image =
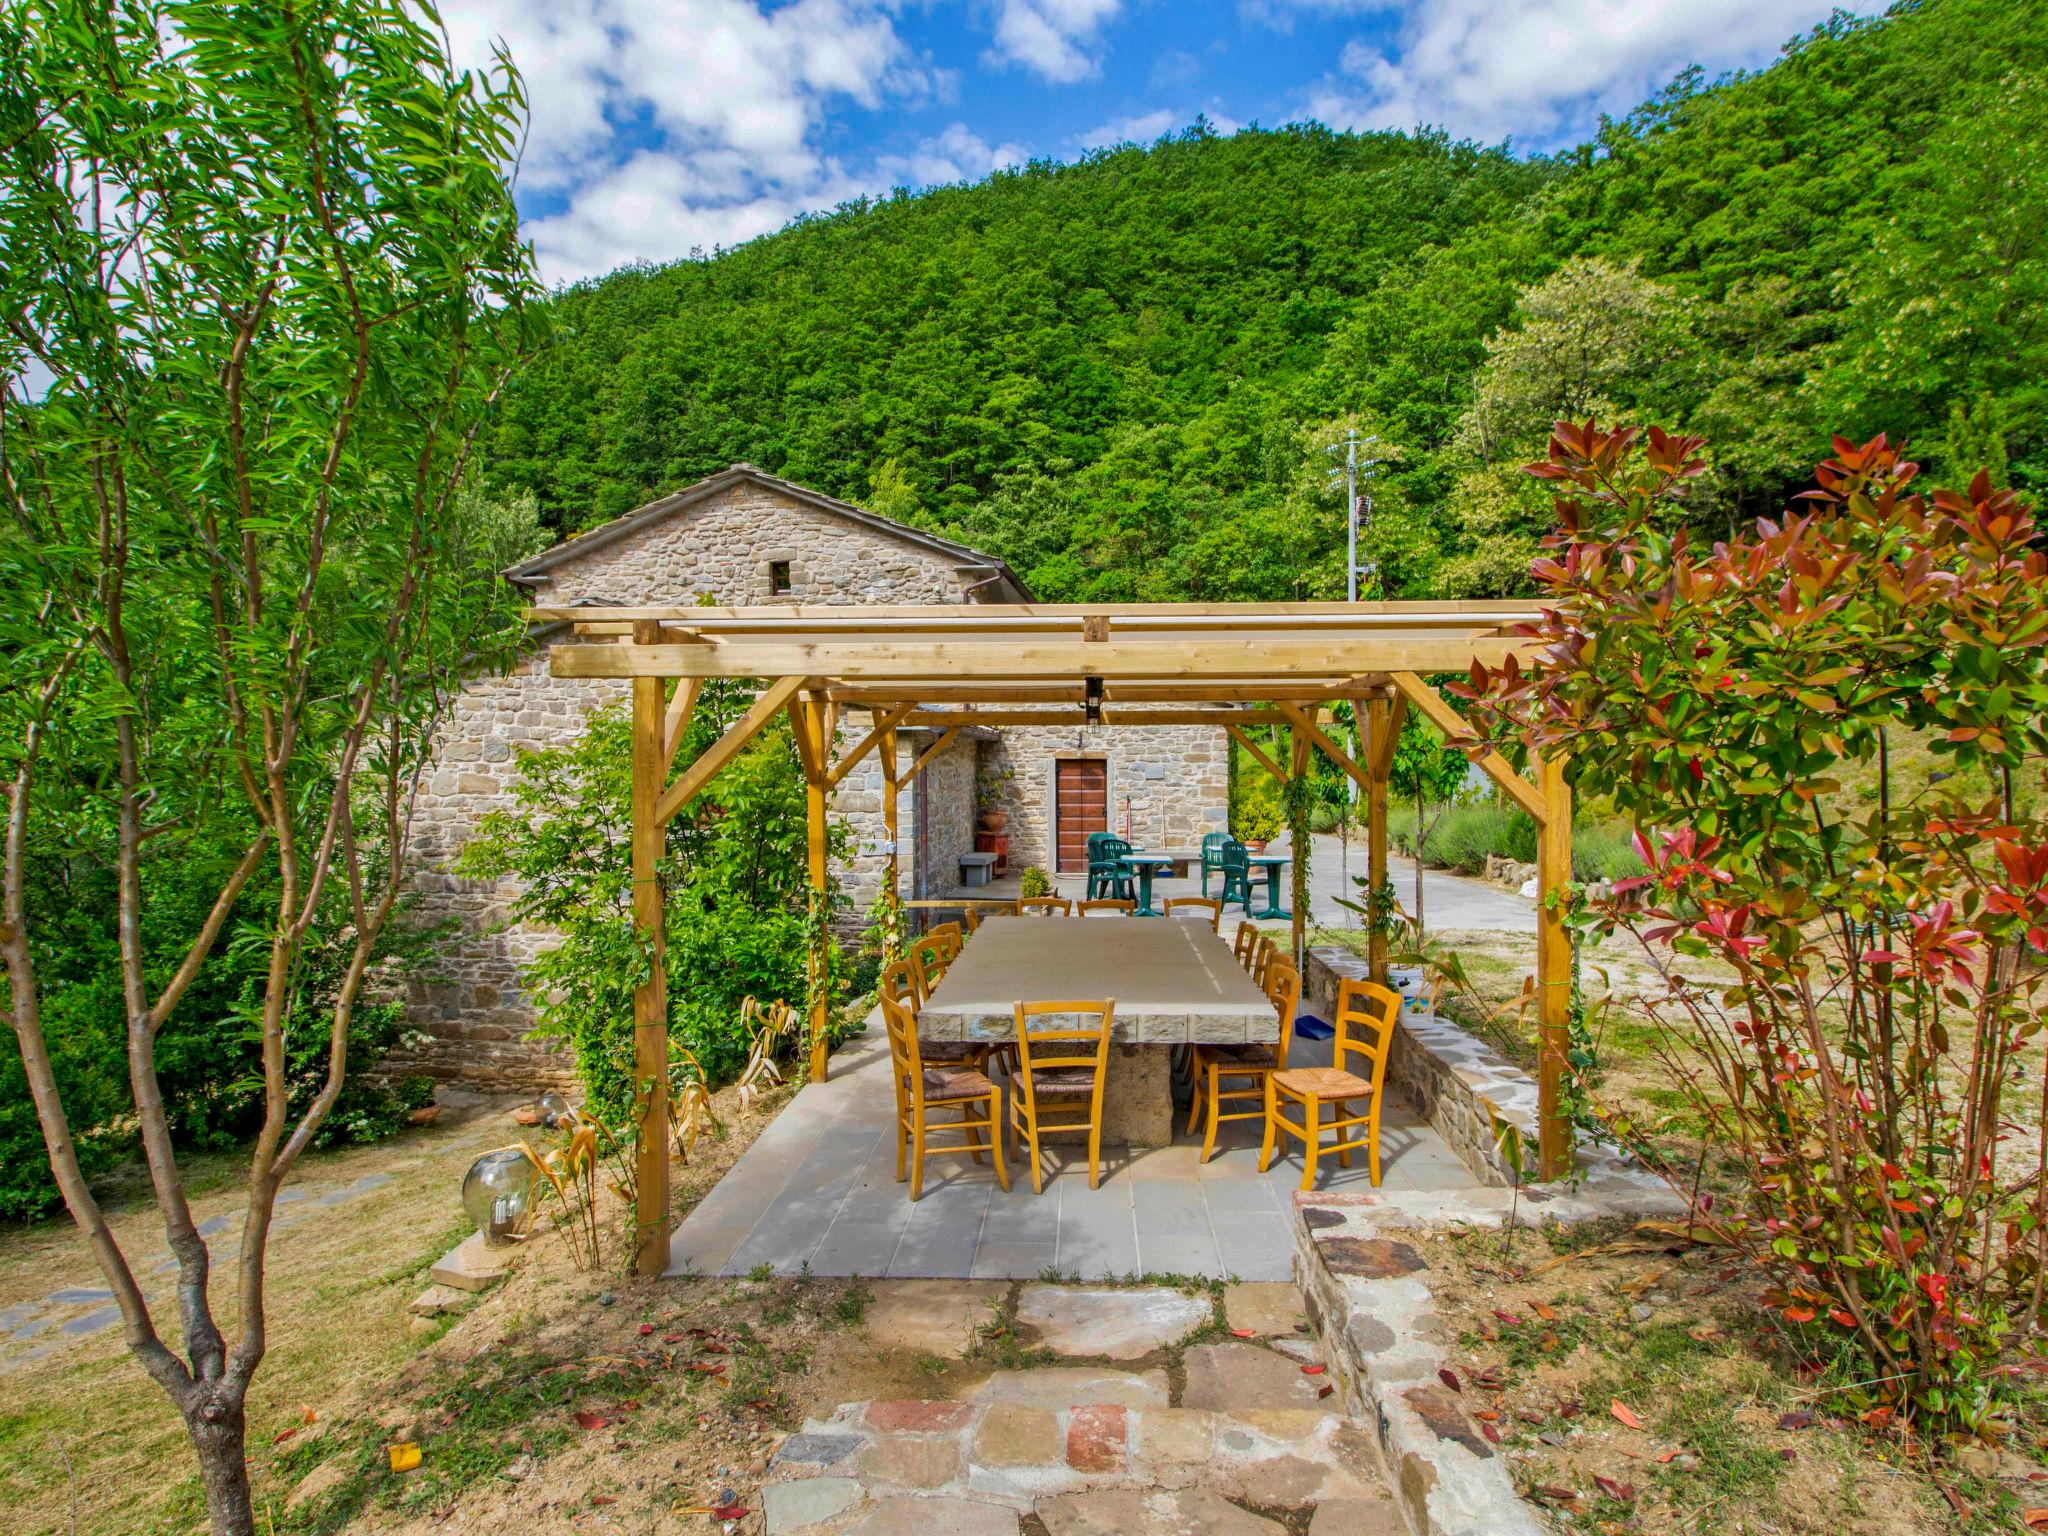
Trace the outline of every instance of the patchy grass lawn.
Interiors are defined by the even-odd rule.
[[[1762,1283],[1720,1250],[1625,1252],[1648,1245],[1619,1225],[1519,1233],[1508,1250],[1499,1231],[1409,1235],[1429,1257],[1436,1300],[1464,1400],[1500,1444],[1520,1489],[1567,1529],[1660,1536],[1721,1532],[1766,1536],[1908,1536],[2019,1531],[2022,1511],[2048,1505],[2042,1421],[2038,1417],[2002,1452],[1977,1447],[1937,1476],[1913,1442],[1828,1416],[1824,1381],[1801,1369],[1772,1312],[1755,1301]]]
[[[336,1415],[376,1401],[447,1325],[412,1319],[406,1304],[426,1286],[426,1270],[467,1230],[456,1196],[461,1175],[477,1154],[531,1135],[509,1119],[507,1103],[459,1114],[380,1145],[306,1155],[293,1183],[309,1197],[282,1208],[269,1262],[270,1351],[251,1389],[248,1416],[251,1461],[280,1531],[287,1530],[280,1482]],[[191,1531],[204,1515],[189,1442],[172,1408],[125,1349],[118,1325],[72,1338],[53,1325],[30,1337],[0,1343],[0,1530],[27,1536],[150,1536]],[[104,1286],[84,1244],[69,1221],[0,1230],[0,1309],[38,1304],[60,1289]],[[222,1154],[192,1159],[195,1213],[202,1222],[224,1218],[214,1237],[214,1293],[224,1329],[234,1322],[233,1250],[240,1225],[241,1158]],[[676,1169],[677,1210],[694,1205],[789,1097],[782,1089],[745,1115],[729,1089],[715,1099],[727,1136],[700,1141],[690,1165]],[[155,1211],[132,1182],[110,1194],[112,1223],[175,1346],[175,1312],[167,1303],[175,1271],[152,1269],[167,1255]],[[495,1404],[505,1367],[487,1363],[443,1385],[433,1413],[466,1409],[464,1393]],[[324,1208],[318,1199],[381,1175],[384,1181]],[[58,1324],[86,1315],[96,1304],[86,1301],[58,1311]],[[538,1240],[560,1257],[561,1243],[551,1235]],[[524,1331],[515,1318],[504,1330],[513,1339]]]

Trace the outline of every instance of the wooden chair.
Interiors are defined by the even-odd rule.
[[[1379,1130],[1385,1077],[1401,998],[1389,988],[1367,980],[1346,979],[1341,986],[1336,1012],[1331,1068],[1290,1068],[1270,1073],[1266,1079],[1266,1124],[1258,1168],[1263,1173],[1270,1164],[1277,1133],[1282,1132],[1303,1143],[1305,1166],[1301,1189],[1313,1189],[1320,1151],[1336,1150],[1342,1167],[1350,1167],[1350,1151],[1359,1147],[1367,1148],[1372,1185],[1380,1184]],[[1281,1106],[1299,1102],[1305,1114],[1299,1123],[1286,1117]],[[1368,1075],[1360,1075],[1346,1068],[1347,1057],[1360,1057]],[[1370,1106],[1361,1114],[1347,1113],[1352,1101],[1367,1098]],[[1321,1139],[1324,1130],[1337,1131],[1339,1139],[1325,1148]],[[1321,1119],[1321,1105],[1329,1102],[1336,1112],[1328,1122]],[[1345,1131],[1364,1126],[1363,1137],[1345,1138]]]
[[[1127,898],[1105,898],[1092,900],[1083,900],[1076,904],[1076,913],[1081,916],[1086,916],[1092,913],[1105,911],[1128,915],[1135,911],[1135,900]]]
[[[1249,919],[1240,921],[1234,936],[1233,951],[1238,962],[1249,972],[1259,936],[1257,925]]]
[[[1283,961],[1269,966],[1265,990],[1278,1015],[1280,1033],[1277,1046],[1260,1043],[1202,1044],[1194,1047],[1195,1092],[1185,1133],[1192,1134],[1206,1109],[1206,1127],[1200,1161],[1205,1164],[1212,1156],[1219,1124],[1229,1121],[1262,1120],[1266,1117],[1267,1077],[1287,1067],[1301,988],[1299,972]],[[1224,1112],[1225,1103],[1248,1104],[1253,1107]]]
[[[965,934],[970,935],[978,931],[982,917],[978,909],[972,906],[963,909],[963,922]]]
[[[1208,914],[1212,930],[1220,934],[1222,906],[1220,901],[1204,897],[1193,897],[1179,896],[1167,898],[1164,904],[1164,914],[1170,917],[1179,912],[1202,912]]]
[[[1050,1001],[1013,1004],[1020,1068],[1010,1094],[1011,1130],[1028,1147],[1034,1193],[1042,1193],[1041,1136],[1085,1132],[1088,1137],[1089,1188],[1098,1188],[1103,1095],[1115,1000],[1096,1001]]]
[[[1019,915],[1048,915],[1071,916],[1074,904],[1071,899],[1053,895],[1022,897],[1018,903]]]
[[[948,962],[957,955],[964,946],[966,934],[962,921],[955,921],[933,926],[926,931],[925,938],[943,943],[947,948],[946,958]]]
[[[910,1014],[914,1025],[925,1001],[949,962],[938,961],[935,974],[928,974],[920,958],[918,945],[914,944],[904,958],[884,967],[878,980],[878,996],[903,1008]],[[961,1065],[985,1071],[991,1051],[986,1043],[957,1041],[921,1041],[922,1058],[930,1065]]]
[[[897,1181],[905,1180],[907,1162],[911,1201],[921,1198],[925,1157],[966,1153],[979,1163],[983,1151],[991,1154],[998,1183],[1006,1191],[1010,1188],[1005,1162],[999,1092],[983,1073],[971,1067],[928,1062],[921,1051],[911,1013],[885,996],[881,1005],[890,1048],[895,1089]],[[933,1144],[933,1132],[957,1132],[963,1139],[957,1143]],[[958,1110],[961,1119],[932,1121],[933,1113]]]
[[[1268,936],[1262,934],[1256,939],[1250,973],[1255,983],[1264,989],[1266,974],[1272,963],[1280,957],[1280,952],[1275,942]]]

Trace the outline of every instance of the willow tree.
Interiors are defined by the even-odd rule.
[[[0,14],[0,715],[7,816],[0,938],[8,1006],[56,1182],[119,1304],[128,1347],[176,1405],[194,1445],[215,1532],[254,1531],[244,1446],[245,1396],[266,1351],[264,1271],[275,1197],[340,1092],[351,1016],[399,897],[414,796],[436,726],[464,674],[515,628],[484,556],[453,511],[479,428],[527,345],[534,278],[506,180],[524,119],[520,84],[505,59],[484,75],[455,70],[432,12],[400,0],[10,0]],[[42,1028],[35,907],[26,889],[31,855],[104,859],[116,870],[126,1063],[147,1174],[176,1266],[173,1327],[160,1321],[81,1172]],[[152,1061],[156,1037],[233,925],[267,944],[267,968],[246,1026],[260,1041],[264,1103],[230,1283],[216,1284],[188,1199]],[[170,933],[149,889],[182,844],[203,833],[236,849],[190,930]],[[318,1018],[293,1006],[309,933],[335,904],[344,910],[345,975]],[[287,1102],[286,1045],[302,1030],[326,1042],[326,1075],[308,1106]]]

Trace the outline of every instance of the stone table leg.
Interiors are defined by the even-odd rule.
[[[1143,1147],[1170,1146],[1173,1137],[1174,1119],[1169,1045],[1157,1044],[1142,1045],[1111,1042],[1103,1104],[1103,1142]]]

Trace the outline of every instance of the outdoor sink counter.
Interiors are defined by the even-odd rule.
[[[1104,1095],[1104,1140],[1161,1147],[1173,1139],[1169,1048],[1190,1043],[1277,1042],[1278,1020],[1272,1005],[1237,962],[1229,945],[1202,920],[1117,917],[994,917],[982,922],[917,1016],[920,1039],[1002,1041],[1014,1039],[1014,1002],[1116,999],[1112,1049]]]

